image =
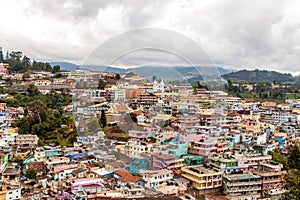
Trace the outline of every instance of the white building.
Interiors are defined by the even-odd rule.
[[[12,188],[8,187],[7,186],[6,200],[17,200],[21,199],[21,187]]]
[[[156,80],[154,80],[153,85],[153,92],[159,92],[164,93],[165,89],[165,84],[163,80],[163,78],[160,83]]]
[[[167,169],[155,170],[150,170],[140,169],[138,172],[143,178],[146,182],[145,187],[149,188],[153,188],[153,187],[168,181],[172,179],[173,179],[173,173],[172,171]]]

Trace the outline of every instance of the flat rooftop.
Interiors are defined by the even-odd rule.
[[[225,177],[230,180],[245,180],[259,178],[261,177],[259,175],[249,174],[229,174],[231,175],[226,175]]]
[[[207,173],[222,172],[218,169],[213,168],[209,167],[207,167],[200,165],[202,166],[194,166],[186,168],[184,169],[187,169],[196,173],[203,174]]]

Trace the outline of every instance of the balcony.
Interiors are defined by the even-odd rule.
[[[260,191],[261,189],[261,187],[246,187],[244,188],[240,188],[232,189],[228,189],[227,192],[229,193],[244,192],[256,191]]]
[[[280,171],[276,172],[259,171],[254,169],[250,169],[251,172],[260,176],[265,177],[280,176],[284,173]]]
[[[278,178],[274,179],[265,179],[261,182],[264,184],[273,183],[281,183],[282,181],[282,179]]]
[[[262,183],[262,181],[251,181],[249,182],[242,182],[230,183],[226,183],[227,186],[233,186],[231,187],[238,186],[242,186],[257,185],[261,185]]]
[[[275,186],[264,186],[263,185],[262,190],[267,190],[280,189],[282,188],[282,185],[279,185]]]

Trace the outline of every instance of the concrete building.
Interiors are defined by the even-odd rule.
[[[232,156],[239,160],[243,159],[250,166],[254,165],[258,165],[258,164],[263,162],[267,162],[271,160],[272,160],[272,156],[270,155],[253,154],[235,154]]]
[[[220,191],[222,186],[222,171],[219,169],[201,165],[197,165],[199,166],[193,166],[183,167],[181,170],[181,175],[185,178],[191,181],[191,186],[195,188],[198,192],[200,194],[206,194],[208,193]]]
[[[284,176],[286,173],[286,171],[282,170],[283,165],[273,161],[268,161],[270,162],[265,162],[258,165],[252,166],[251,166],[249,170],[254,174],[259,175],[262,179],[262,185],[261,189],[262,191],[262,195],[265,197],[269,197],[272,199],[280,199],[282,194],[284,193],[284,190],[282,189]]]
[[[35,135],[25,134],[27,135],[20,135],[16,136],[16,145],[21,147],[22,148],[35,148],[33,147],[37,146],[38,142],[38,137]]]
[[[193,154],[204,156],[206,159],[209,155],[210,156],[216,151],[217,147],[215,147],[216,141],[217,140],[200,139],[199,141],[195,141],[191,143],[191,145],[188,150],[188,153]]]
[[[137,175],[138,174],[138,170],[141,169],[147,169],[148,167],[148,163],[146,159],[142,158],[134,158],[134,159],[129,165],[129,169],[130,173],[135,174],[133,175]]]
[[[180,172],[181,167],[185,166],[184,159],[178,158],[174,157],[176,156],[161,153],[157,153],[153,155],[153,169],[168,169],[173,171],[174,172]]]
[[[7,187],[6,200],[18,200],[22,199],[21,190],[23,188],[19,187]]]
[[[216,156],[212,156],[208,157],[208,163],[212,166],[221,169],[222,172],[225,173],[234,173],[238,172],[247,171],[248,169],[248,164],[246,164],[246,160],[244,159],[237,159],[232,156],[222,155],[214,155]]]
[[[173,175],[174,176],[171,170],[166,169],[156,170],[150,170],[140,169],[139,171],[139,175],[143,176],[142,177],[146,182],[145,186],[148,188],[153,188],[153,187],[164,183],[173,179]]]
[[[246,173],[242,174],[227,174],[223,176],[223,193],[231,199],[234,200],[249,200],[258,199],[260,196],[262,181],[260,176],[250,173]]]

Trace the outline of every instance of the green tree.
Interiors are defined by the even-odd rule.
[[[106,83],[103,79],[99,79],[98,84],[98,89],[104,90],[103,89],[105,88],[106,84]]]
[[[300,198],[300,171],[297,169],[292,169],[288,171],[289,172],[285,175],[284,182],[284,187],[287,191],[284,195],[284,199],[287,200],[299,200]]]
[[[294,145],[290,145],[289,147],[288,158],[288,162],[290,169],[296,169],[300,170],[300,150],[299,145],[295,144]]]
[[[16,127],[18,127],[18,133],[21,134],[30,134],[31,132],[32,125],[30,121],[27,117],[24,117],[24,118],[17,120],[13,125]]]
[[[3,54],[2,47],[0,47],[0,61],[3,61]]]
[[[26,178],[31,179],[35,179],[37,175],[37,171],[35,169],[31,168],[30,168],[26,170],[25,174]]]
[[[27,92],[29,96],[36,96],[39,92],[37,88],[36,88],[34,84],[30,84],[27,89]]]
[[[23,80],[25,80],[29,78],[30,78],[30,73],[28,71],[24,73],[22,77]],[[32,85],[33,85],[33,84],[32,83]]]
[[[52,77],[57,78],[61,78],[62,76],[62,74],[61,73],[57,73]]]
[[[280,151],[277,149],[273,150],[275,151],[269,151],[268,154],[271,155],[273,160],[279,163],[283,164],[284,169],[287,170],[289,169],[288,161],[287,157],[281,155]]]
[[[40,123],[45,122],[47,117],[48,111],[48,109],[44,102],[43,102],[40,100],[35,100],[28,105],[28,109],[31,111],[31,115],[30,116],[35,120],[33,121],[38,121],[38,123]]]
[[[228,91],[232,91],[233,85],[232,80],[228,79],[227,81],[227,85],[226,86]]]
[[[50,124],[46,122],[41,122],[43,123],[38,123],[33,125],[32,128],[31,133],[34,135],[41,136],[45,136],[48,131],[50,131]]]
[[[31,66],[30,62],[30,58],[25,55],[24,55],[21,62],[22,62],[22,66],[24,71],[27,71]]]
[[[33,70],[48,71],[52,71],[52,68],[50,64],[46,62],[39,62],[33,61],[32,66],[31,64],[31,69]]]
[[[104,110],[101,110],[101,114],[100,121],[101,127],[105,127],[107,125],[107,121],[106,117],[105,112]]]
[[[23,58],[23,53],[19,51],[15,52],[16,51],[12,51],[10,54],[10,57],[11,59],[21,61],[22,56]]]
[[[23,167],[23,163],[24,161],[23,160],[19,158],[15,158],[14,162],[18,164],[17,165],[22,169]]]
[[[122,79],[121,78],[120,74],[116,74],[115,79],[120,80],[118,79]]]
[[[157,81],[157,77],[155,76],[152,77],[152,81],[153,83],[156,79]]]
[[[59,65],[55,65],[52,69],[52,73],[56,73],[60,72],[60,66]]]
[[[23,53],[19,51],[15,52],[14,50],[13,52],[11,52],[8,60],[7,61],[10,66],[9,69],[8,67],[9,72],[15,72],[24,71],[24,68],[21,60],[23,56]]]

